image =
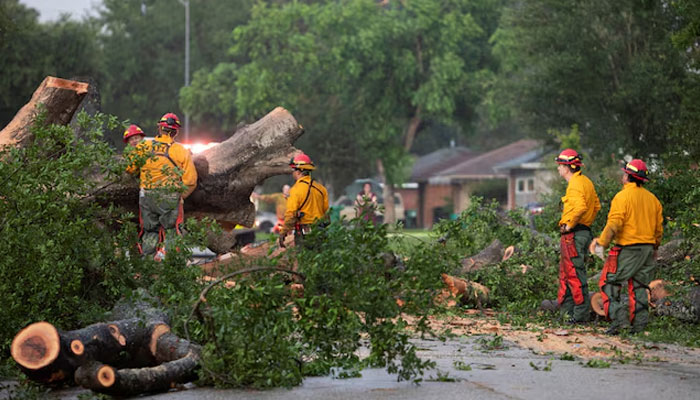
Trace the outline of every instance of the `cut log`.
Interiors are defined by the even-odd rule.
[[[196,371],[200,360],[200,347],[180,338],[161,327],[152,344],[151,351],[158,365],[151,367],[120,369],[94,361],[89,362],[77,368],[75,375],[75,381],[79,385],[97,392],[121,396],[164,391],[168,390],[176,384],[189,382],[197,379]]]
[[[600,316],[605,317],[604,303],[602,295],[600,292],[597,292],[590,296],[590,303],[592,311],[596,314]]]
[[[494,239],[492,243],[476,255],[463,259],[461,268],[454,275],[464,275],[482,268],[485,266],[497,263],[502,260],[504,253],[504,248],[502,243],[498,239]]]
[[[36,382],[51,385],[76,382],[88,388],[108,394],[129,395],[169,389],[172,384],[196,379],[196,372],[201,352],[200,347],[171,333],[166,314],[142,300],[119,303],[112,312],[112,316],[123,316],[128,318],[106,323],[99,323],[74,331],[60,331],[48,322],[39,322],[28,326],[17,334],[11,345],[11,354],[27,377]]]
[[[237,248],[239,248],[254,242],[255,240],[255,229],[234,229],[229,231],[224,231],[219,234],[215,234],[212,232],[207,232],[207,248],[208,248],[217,254],[225,254]]]
[[[649,303],[651,307],[655,307],[658,303],[670,295],[668,282],[661,280],[654,280],[649,283]]]
[[[511,245],[505,248],[501,261],[505,261],[516,255],[520,253],[520,249],[516,248],[516,247]]]
[[[54,326],[46,322],[40,322],[30,325],[18,333],[12,342],[11,351],[13,357],[27,377],[34,381],[42,383],[59,383],[71,380],[76,368],[88,360],[97,360],[105,363],[122,367],[137,365],[156,365],[156,360],[151,347],[156,348],[154,344],[163,333],[163,326],[169,326],[160,319],[145,322],[138,317],[114,322],[94,324],[78,330],[65,332],[57,330]]]
[[[24,146],[33,139],[31,128],[40,111],[45,110],[46,114],[45,123],[65,125],[69,123],[84,97],[88,91],[88,83],[74,81],[48,76],[38,87],[27,104],[21,108],[9,124],[0,131],[0,148],[7,146]]]
[[[448,307],[452,307],[456,306],[458,301],[463,305],[471,305],[480,307],[488,305],[489,301],[489,296],[490,290],[486,287],[478,283],[458,278],[445,274],[441,274],[442,280],[448,289],[437,296],[436,303],[445,305]]]

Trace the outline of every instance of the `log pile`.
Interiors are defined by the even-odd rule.
[[[123,303],[116,305],[112,316],[120,319],[110,322],[94,324],[74,331],[61,331],[48,322],[37,322],[26,327],[15,336],[11,346],[12,357],[30,380],[43,384],[56,385],[73,382],[97,392],[116,395],[129,395],[167,390],[177,384],[195,380],[200,358],[200,347],[171,333],[167,315],[143,302],[135,303]]]

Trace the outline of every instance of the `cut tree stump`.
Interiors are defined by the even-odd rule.
[[[39,383],[53,385],[75,382],[93,390],[108,394],[129,395],[169,389],[175,383],[187,382],[196,379],[196,369],[199,364],[200,347],[171,333],[167,316],[161,311],[149,305],[144,301],[118,303],[111,314],[117,318],[123,315],[127,318],[104,323],[98,323],[73,331],[61,331],[48,322],[37,322],[21,330],[15,337],[11,345],[11,355],[29,379]]]
[[[0,148],[7,146],[24,146],[33,139],[31,128],[40,111],[45,110],[46,114],[45,123],[65,125],[69,123],[84,97],[88,91],[88,83],[74,81],[48,76],[44,80],[35,91],[28,103],[21,108],[9,124],[0,131]]]

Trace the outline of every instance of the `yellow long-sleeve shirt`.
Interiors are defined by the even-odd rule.
[[[614,239],[616,244],[623,246],[633,244],[651,244],[658,246],[661,240],[663,229],[662,205],[654,194],[642,187],[638,187],[635,183],[626,183],[623,189],[613,198],[606,225],[598,241],[599,244],[605,247]]]
[[[310,224],[323,217],[329,208],[328,196],[326,188],[315,180],[312,183],[309,175],[300,177],[291,188],[286,207],[284,223],[280,231],[281,234],[285,234],[293,230],[296,223],[304,225]],[[297,211],[301,211],[304,215],[299,219],[296,215]],[[304,202],[308,194],[308,199]],[[309,185],[312,185],[311,189]]]
[[[196,186],[197,180],[197,174],[190,151],[167,135],[159,135],[153,140],[148,140],[140,142],[131,154],[132,164],[127,168],[127,172],[133,174],[140,171],[140,188],[151,189],[177,185],[181,182],[190,188]],[[143,158],[148,158],[139,169],[138,161],[139,157],[143,163]],[[182,173],[180,177],[179,170]]]
[[[567,224],[570,228],[574,228],[577,224],[582,224],[590,227],[594,221],[597,214],[601,207],[600,203],[593,184],[590,179],[578,171],[569,180],[565,196],[561,198],[563,205],[563,210],[559,225]]]

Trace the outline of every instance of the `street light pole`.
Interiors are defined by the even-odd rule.
[[[189,86],[190,66],[190,1],[188,0],[178,0],[185,8],[185,64],[184,83],[185,87]],[[185,125],[184,134],[184,141],[189,143],[189,116],[185,111],[184,118]]]

